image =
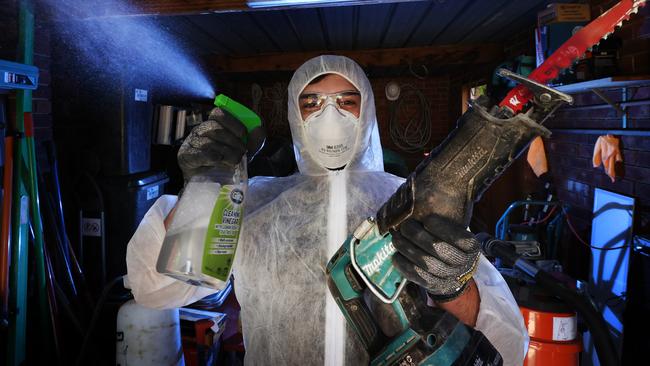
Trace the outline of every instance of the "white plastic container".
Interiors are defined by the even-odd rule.
[[[116,366],[125,366],[173,365],[184,366],[180,330],[179,310],[177,308],[164,310],[151,309],[138,304],[133,300],[129,300],[119,308],[117,317],[116,332]]]
[[[243,217],[243,206],[247,188],[246,156],[235,168],[224,166],[215,168],[203,175],[193,177],[186,185],[166,234],[157,263],[157,271],[190,284],[220,290],[224,288],[230,275],[239,238],[239,234]]]

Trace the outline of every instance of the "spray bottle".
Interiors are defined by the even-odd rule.
[[[224,288],[230,275],[243,218],[243,206],[247,188],[247,157],[243,156],[241,162],[234,166],[225,165],[218,166],[200,175],[192,177],[186,185],[175,212],[174,216],[165,236],[156,267],[159,272],[196,286],[202,286],[220,290]],[[254,112],[224,95],[220,94],[216,98],[214,104],[235,117],[245,125],[249,133],[261,124],[261,119]]]

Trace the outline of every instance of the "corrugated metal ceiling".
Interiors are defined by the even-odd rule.
[[[266,53],[414,47],[441,44],[466,44],[488,42],[503,42],[523,28],[531,26],[536,22],[536,13],[552,0],[433,0],[427,1],[300,9],[255,11],[182,16],[159,17],[159,21],[172,33],[176,35],[202,55],[213,54],[231,56],[242,56]]]

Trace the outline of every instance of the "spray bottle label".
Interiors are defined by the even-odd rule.
[[[244,192],[236,186],[232,185],[225,185],[221,187],[219,194],[212,212],[204,244],[204,249],[202,265],[202,273],[223,281],[227,280],[231,269],[238,241],[243,214],[243,208]]]

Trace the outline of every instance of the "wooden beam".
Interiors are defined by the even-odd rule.
[[[183,15],[207,13],[227,12],[249,10],[246,0],[200,0],[196,1],[178,0],[132,0],[133,7],[132,8],[134,13],[125,15]]]
[[[261,10],[324,7],[366,5],[385,3],[414,2],[426,0],[338,0],[330,2],[317,2],[280,5],[276,6],[272,5],[262,8],[250,6],[248,0],[131,0],[125,7],[112,4],[108,5],[102,0],[88,0],[82,4],[67,5],[70,9],[70,14],[74,14],[76,18],[87,19],[102,17],[165,15],[183,15]]]
[[[503,56],[503,46],[496,44],[477,44],[473,45],[444,45],[410,48],[339,51],[323,51],[288,53],[263,54],[251,56],[212,56],[207,63],[216,71],[223,72],[250,72],[273,71],[287,71],[294,70],[307,60],[322,54],[333,54],[346,56],[352,58],[364,67],[388,67],[416,63],[431,66],[490,63],[500,61]]]
[[[101,18],[162,15],[167,16],[230,12],[236,12],[250,10],[246,0],[134,0],[127,2],[117,2],[102,0],[86,0],[82,2],[62,2],[54,7],[42,3],[39,9],[53,21],[64,22],[74,20],[91,20]]]

